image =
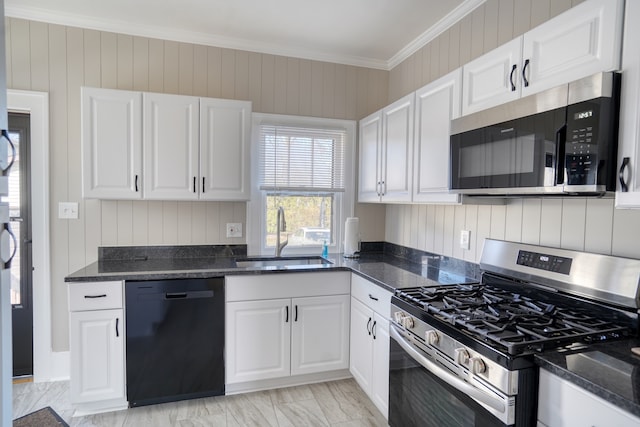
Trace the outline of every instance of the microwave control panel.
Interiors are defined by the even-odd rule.
[[[568,185],[594,185],[597,181],[597,168],[599,160],[598,143],[598,128],[599,106],[597,102],[585,102],[569,106],[568,110],[565,161]]]

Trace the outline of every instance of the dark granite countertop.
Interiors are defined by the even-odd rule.
[[[240,268],[236,266],[236,259],[248,258],[243,255],[221,255],[203,258],[163,258],[131,257],[127,259],[104,259],[93,263],[65,277],[65,282],[85,282],[119,280],[162,280],[169,279],[218,277],[231,275],[334,271],[352,271],[391,291],[398,288],[434,285],[440,283],[457,283],[478,281],[473,277],[467,277],[464,265],[460,268],[460,263],[449,262],[445,257],[430,260],[430,264],[418,264],[397,256],[383,253],[367,253],[356,259],[348,259],[338,255],[328,257],[331,264],[298,265],[283,267],[248,267]]]
[[[640,347],[640,339],[635,338],[624,340],[591,345],[586,348],[558,351],[540,354],[535,356],[536,362],[541,368],[545,369],[558,376],[573,383],[636,416],[640,417],[640,357],[631,352],[631,348]]]

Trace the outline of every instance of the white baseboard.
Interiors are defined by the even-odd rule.
[[[348,369],[343,370],[333,371],[328,372],[294,376],[288,377],[231,384],[226,384],[225,394],[230,395],[256,391],[267,390],[279,388],[296,386],[315,383],[351,378],[352,376]]]
[[[69,351],[59,352],[55,352],[51,351],[43,358],[48,360],[40,362],[38,369],[34,369],[34,382],[39,382],[60,381],[69,380],[70,376],[70,358]]]

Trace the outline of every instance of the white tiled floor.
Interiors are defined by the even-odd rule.
[[[353,379],[344,380],[229,396],[224,396],[169,403],[83,417],[71,417],[73,411],[69,402],[69,382],[63,382],[14,384],[13,388],[14,400],[14,419],[46,406],[50,406],[72,426],[128,426],[143,427],[178,426],[182,427],[193,426],[270,426],[274,427],[295,426],[343,426],[347,427],[386,426],[386,421]]]

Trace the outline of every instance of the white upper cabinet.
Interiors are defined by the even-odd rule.
[[[413,92],[383,109],[383,135],[382,139],[383,151],[381,177],[381,201],[386,202],[411,202],[412,176],[413,133],[414,111],[415,98]]]
[[[200,199],[209,200],[248,200],[250,196],[250,134],[251,102],[230,100],[200,98]]]
[[[600,72],[620,69],[621,36],[624,0],[587,0],[531,30],[523,35],[464,65],[462,114],[465,115],[501,104],[522,96],[526,96]]]
[[[82,88],[82,147],[83,197],[104,199],[191,200],[250,200],[250,130],[251,102],[154,93],[147,93],[95,88]]]
[[[152,93],[143,93],[144,128],[143,136],[144,158],[144,195],[146,199],[163,200],[198,200],[199,156],[199,98],[195,97]]]
[[[84,198],[115,199],[140,199],[142,195],[141,186],[142,164],[142,96],[140,92],[120,91],[82,87],[81,95],[82,175],[83,179],[82,192]]]
[[[359,153],[360,157],[359,168],[358,198],[359,202],[376,202],[380,200],[380,163],[381,153],[382,119],[381,110],[361,120],[359,124]]]
[[[626,4],[624,43],[622,62],[622,82],[618,155],[618,164],[622,178],[622,182],[618,184],[615,203],[617,208],[640,208],[640,157],[640,24],[640,2],[631,1]]]
[[[465,115],[520,98],[520,74],[519,70],[522,54],[522,38],[520,37],[507,43],[464,65],[463,70],[463,93],[462,114]]]
[[[367,117],[360,122],[360,157],[359,202],[369,202],[398,203],[411,201],[412,177],[412,171],[414,104],[415,98],[413,92],[386,107],[382,110]]]
[[[524,34],[523,52],[522,97],[538,92],[603,71],[611,71],[620,69],[620,53],[622,44],[623,0],[588,0],[568,10],[562,14]]]
[[[448,194],[449,178],[450,152],[449,148],[451,120],[458,118],[461,112],[460,92],[462,80],[462,69],[457,69],[416,91],[414,149],[413,153],[414,167],[413,202],[442,203],[457,203],[461,200],[459,194]]]

